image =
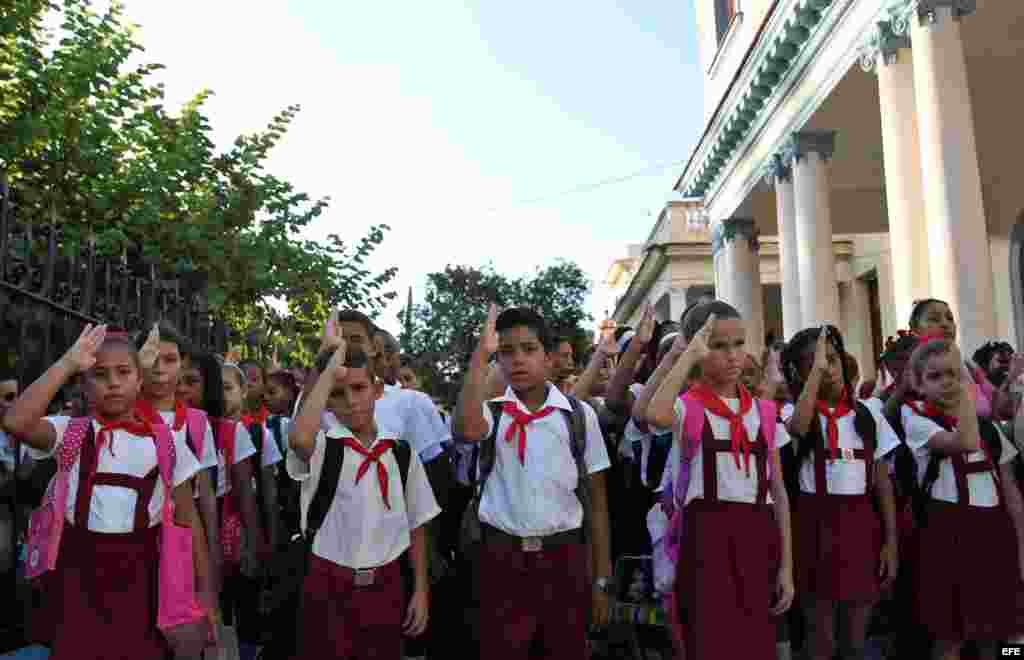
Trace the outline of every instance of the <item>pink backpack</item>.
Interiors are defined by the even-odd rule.
[[[690,469],[692,460],[701,445],[706,420],[705,407],[699,399],[687,393],[680,396],[686,411],[683,423],[683,436],[680,442],[679,471],[674,475],[668,475],[660,502],[661,508],[668,521],[664,536],[656,542],[653,554],[656,590],[663,595],[672,594],[684,531],[683,513],[690,481]],[[777,426],[777,404],[773,401],[754,399],[761,422],[760,428],[769,450],[774,449]],[[771,466],[770,462],[767,467],[769,477]],[[765,420],[771,420],[766,425]]]
[[[196,593],[192,548],[193,532],[191,526],[178,526],[174,520],[173,478],[176,456],[174,440],[169,428],[163,423],[153,424],[159,472],[164,489],[159,549],[160,554],[157,625],[177,655],[198,655],[212,639],[205,609],[201,606]],[[49,485],[43,503],[30,520],[27,576],[31,578],[55,568],[64,525],[70,472],[77,460],[92,422],[92,418],[75,418],[69,422],[58,455],[58,473]]]

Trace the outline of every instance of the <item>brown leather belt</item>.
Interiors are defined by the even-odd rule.
[[[546,536],[522,537],[510,534],[487,524],[481,523],[482,538],[485,543],[508,544],[519,546],[523,552],[539,552],[545,549],[571,544],[583,544],[582,528],[561,532]]]

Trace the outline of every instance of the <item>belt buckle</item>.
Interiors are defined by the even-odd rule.
[[[375,580],[375,569],[354,570],[354,585],[357,587],[365,587],[373,585]]]
[[[521,544],[523,552],[540,552],[543,548],[543,542],[541,537],[526,537],[521,539]]]

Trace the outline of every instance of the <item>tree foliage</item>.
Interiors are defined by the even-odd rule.
[[[580,325],[593,319],[582,307],[592,284],[577,264],[561,260],[526,277],[510,278],[496,272],[491,266],[477,267],[461,265],[448,265],[443,271],[427,274],[427,289],[423,304],[413,305],[411,331],[404,330],[401,341],[407,352],[416,359],[425,378],[440,396],[450,397],[474,349],[489,306],[492,302],[503,308],[515,306],[527,306],[539,311],[555,334],[571,336],[580,349],[587,339]],[[403,308],[399,318],[404,321],[406,312]]]
[[[217,151],[203,107],[212,92],[204,89],[177,111],[165,109],[163,85],[152,80],[160,64],[127,65],[130,57],[143,49],[116,2],[103,14],[96,13],[88,0],[7,0],[0,16],[0,165],[15,190],[18,219],[30,222],[60,221],[65,249],[74,250],[85,241],[94,241],[102,254],[118,254],[138,250],[164,272],[200,271],[206,274],[210,305],[241,331],[241,323],[284,322],[274,317],[271,299],[287,298],[297,309],[307,309],[311,300],[355,306],[375,313],[395,294],[384,291],[397,269],[372,273],[365,261],[383,239],[387,225],[373,226],[368,235],[351,245],[333,233],[323,242],[298,237],[326,210],[330,198],[314,199],[264,168],[271,151],[283,139],[300,108],[291,105],[272,118],[263,130],[238,137],[227,151]],[[44,29],[44,18],[57,17],[60,27],[50,33]],[[296,318],[295,323],[315,322],[315,318]]]

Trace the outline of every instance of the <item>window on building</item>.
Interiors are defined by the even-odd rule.
[[[717,42],[721,43],[728,31],[736,11],[737,0],[712,0],[715,4]]]

